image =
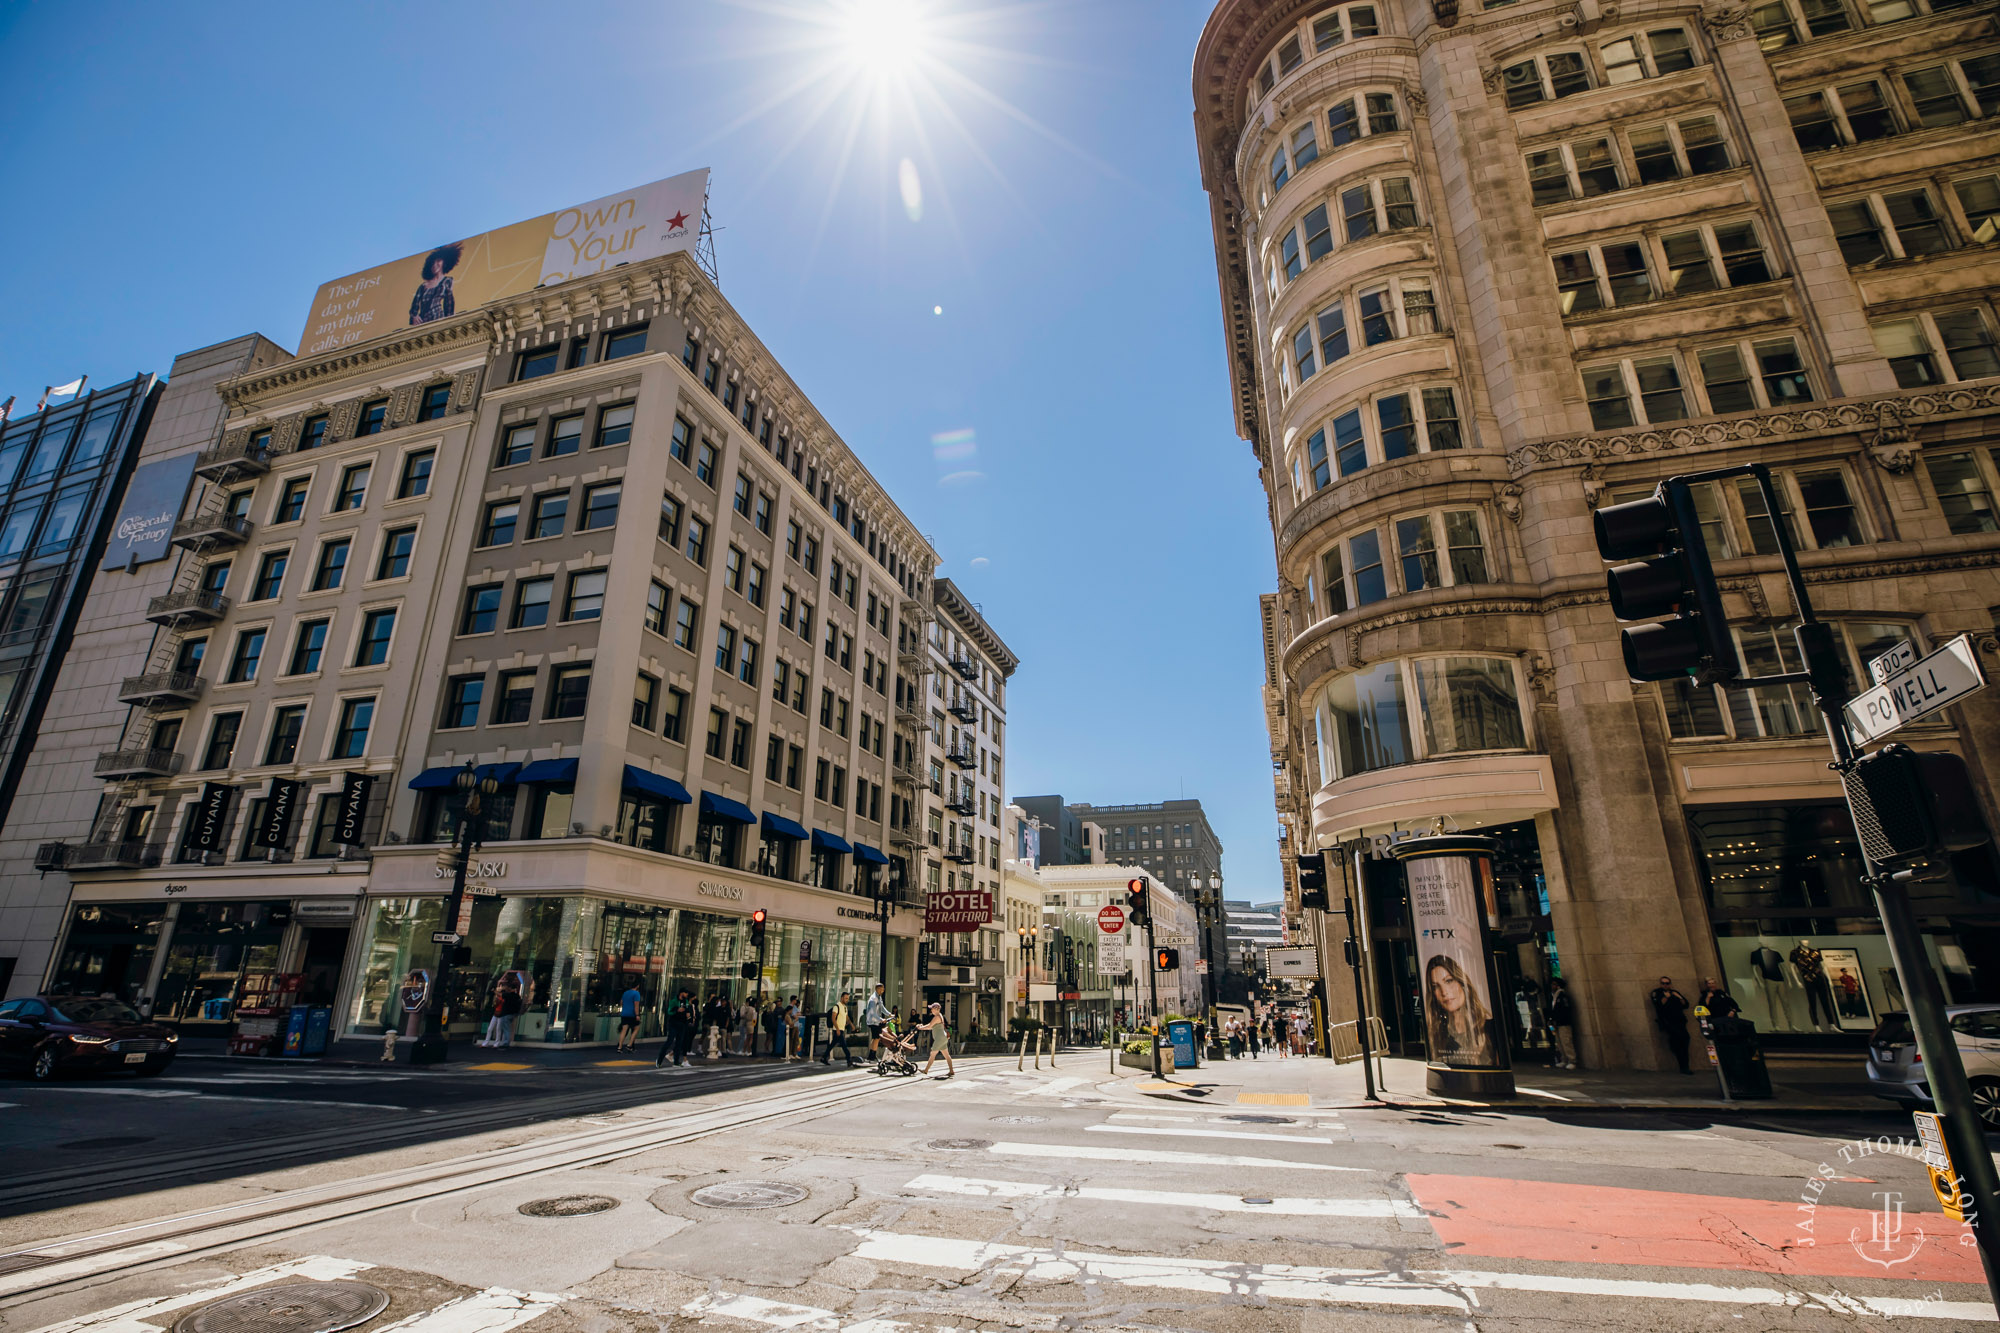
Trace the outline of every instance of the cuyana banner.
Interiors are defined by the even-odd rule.
[[[501,298],[635,261],[693,248],[703,218],[709,172],[701,168],[437,247],[328,282],[319,288],[297,352],[302,356],[338,349],[403,327],[444,319]]]
[[[925,932],[971,932],[993,920],[993,897],[990,891],[955,890],[929,893],[926,901]]]

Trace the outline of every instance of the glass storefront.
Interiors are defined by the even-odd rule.
[[[197,1031],[225,1032],[233,1021],[247,974],[276,972],[293,902],[288,899],[273,901],[187,901],[179,904],[154,1002],[153,1017]]]
[[[63,950],[49,984],[49,992],[58,995],[111,995],[136,1006],[145,988],[168,908],[163,904],[87,904],[74,907]]]
[[[1863,868],[1847,809],[1839,802],[1808,802],[1781,806],[1720,807],[1690,810],[1688,818],[1724,976],[1720,978],[1749,1019],[1765,1034],[1867,1034],[1882,1013],[1906,1006],[1872,897],[1861,881]],[[1910,885],[1907,889],[1923,930],[1925,950],[1950,1004],[2000,1000],[2000,874],[1990,845],[1953,858],[1953,875],[1945,881]]]
[[[453,970],[449,1036],[470,1038],[483,1031],[496,988],[510,978],[520,987],[526,1006],[514,1025],[516,1043],[615,1042],[622,997],[633,986],[641,992],[642,1036],[662,1035],[666,1003],[684,986],[703,1004],[719,993],[737,1003],[760,994],[764,1000],[798,998],[809,1013],[824,1010],[845,990],[858,998],[870,992],[878,974],[878,938],[875,932],[770,921],[758,975],[744,978],[743,964],[757,962],[747,919],[667,906],[572,896],[476,898],[467,942],[472,961]],[[402,997],[413,974],[435,975],[438,949],[429,936],[441,927],[442,897],[376,899],[367,906],[360,966],[344,1031],[352,1036],[379,1036],[387,1026],[414,1036],[415,1026]],[[891,994],[900,983],[892,949]]]

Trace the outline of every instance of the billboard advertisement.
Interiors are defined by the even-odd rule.
[[[297,353],[302,357],[334,350],[406,327],[451,317],[495,300],[633,262],[693,248],[702,223],[709,173],[701,168],[455,241],[327,282],[318,289]]]
[[[164,559],[172,553],[170,543],[173,526],[180,515],[198,456],[191,452],[172,458],[147,462],[136,469],[128,482],[117,519],[108,542],[102,569],[119,570]]]
[[[1428,1027],[1430,1063],[1457,1069],[1507,1069],[1509,1055],[1497,1021],[1483,946],[1478,868],[1486,863],[1468,856],[1434,856],[1404,861],[1404,867],[1419,956],[1425,962],[1423,999]]]

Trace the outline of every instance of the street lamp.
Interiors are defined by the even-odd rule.
[[[1201,952],[1204,964],[1204,998],[1211,1046],[1217,1048],[1221,1046],[1215,1009],[1218,995],[1218,983],[1216,962],[1213,956],[1212,937],[1217,920],[1223,917],[1220,896],[1222,880],[1218,873],[1207,876],[1207,892],[1197,894],[1198,915],[1201,925]],[[1201,887],[1201,878],[1198,873],[1193,880],[1198,891]]]
[[[453,778],[453,788],[461,794],[461,814],[451,860],[454,877],[439,929],[432,939],[440,946],[437,974],[428,999],[422,1034],[412,1046],[411,1062],[418,1065],[442,1062],[448,1058],[444,1021],[452,965],[464,946],[459,927],[470,859],[480,843],[479,832],[482,798],[496,794],[500,785],[493,777],[479,778],[470,759]]]

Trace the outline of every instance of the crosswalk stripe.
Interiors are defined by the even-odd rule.
[[[1080,1187],[926,1174],[909,1181],[904,1189],[974,1197],[1080,1199],[1207,1209],[1212,1211],[1358,1218],[1421,1217],[1425,1214],[1412,1202],[1404,1199],[1352,1199],[1273,1197],[1255,1205],[1236,1195],[1086,1186]]]
[[[1136,1162],[1160,1165],[1211,1165],[1300,1170],[1370,1173],[1370,1168],[1295,1161],[1262,1157],[1155,1150],[1121,1149],[1083,1145],[996,1142],[987,1151],[1001,1155],[1046,1158]]]
[[[711,1315],[768,1325],[777,1328],[801,1330],[805,1333],[895,1333],[910,1326],[902,1322],[883,1319],[868,1319],[853,1323],[843,1323],[841,1315],[821,1308],[776,1302],[745,1294],[716,1293],[702,1296],[680,1308],[682,1314],[694,1318]]]
[[[1325,1137],[1244,1131],[1159,1127],[1117,1124],[1086,1125],[1085,1132],[1132,1134],[1155,1136],[1186,1137],[1325,1145],[1332,1144],[1335,1140]]]
[[[468,1296],[456,1299],[381,1328],[378,1333],[500,1333],[526,1323],[566,1302],[569,1298],[563,1295],[517,1291],[501,1288],[488,1288]]]
[[[1088,1082],[1085,1077],[1071,1077],[1059,1078],[1031,1090],[1025,1095],[1034,1096],[1059,1096],[1066,1090]]]
[[[370,1268],[371,1264],[322,1256],[311,1256],[263,1268],[171,1295],[132,1301],[84,1316],[42,1327],[33,1333],[159,1333],[159,1317],[274,1282],[291,1279],[334,1281],[349,1279]]]
[[[1404,1277],[1381,1270],[1328,1268],[1173,1257],[1091,1253],[1065,1248],[1061,1253],[1027,1246],[856,1229],[863,1239],[854,1256],[868,1260],[973,1273],[993,1270],[1029,1281],[1101,1283],[1332,1304],[1445,1308],[1469,1315],[1474,1305],[1467,1292],[1495,1290],[1787,1308],[1806,1306],[1852,1315],[1992,1323],[2000,1321],[1992,1304],[1720,1285],[1570,1277],[1551,1274],[1419,1270]]]
[[[1258,1265],[1219,1260],[1086,1253],[1066,1248],[1062,1253],[1025,1246],[861,1229],[862,1243],[854,1255],[861,1259],[971,1272],[997,1268],[1034,1282],[1089,1282],[1309,1302],[1440,1308],[1468,1314],[1472,1306],[1465,1297],[1435,1285],[1419,1284],[1381,1270],[1347,1270],[1287,1265]]]
[[[137,1245],[124,1250],[61,1263],[31,1267],[0,1276],[0,1297],[61,1281],[72,1276],[86,1276],[124,1265],[138,1264],[184,1251],[188,1246],[177,1242],[161,1240]]]

